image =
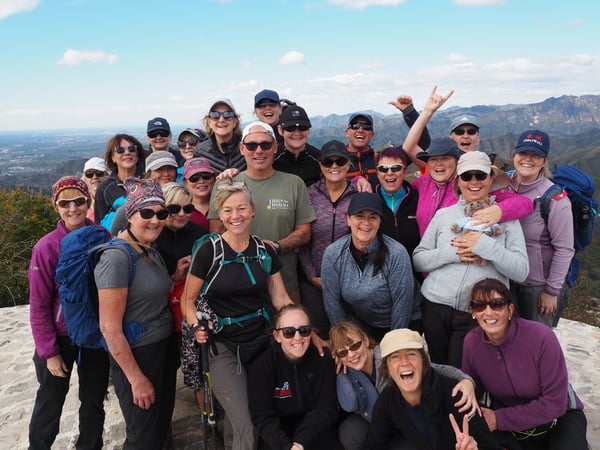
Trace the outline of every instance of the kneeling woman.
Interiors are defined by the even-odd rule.
[[[251,414],[260,438],[259,449],[302,449],[309,450],[314,449],[333,450],[336,445],[336,434],[337,404],[334,362],[329,356],[321,357],[316,349],[311,343],[311,324],[306,310],[300,305],[287,305],[278,313],[273,334],[276,343],[259,356],[248,368],[248,391]]]

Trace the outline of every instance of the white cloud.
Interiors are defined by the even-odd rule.
[[[12,15],[27,11],[35,9],[39,5],[39,0],[0,0],[0,20],[4,19]]]
[[[297,65],[305,63],[305,58],[303,53],[294,50],[287,53],[280,58],[278,62],[279,65]]]
[[[576,27],[585,23],[585,20],[580,18],[573,18],[571,19],[567,19],[564,23],[565,26],[570,27]]]
[[[250,68],[252,64],[250,60],[242,60],[240,63],[241,68],[245,70],[249,69]]]
[[[500,5],[505,3],[505,0],[453,0],[453,3],[464,6],[489,6]]]
[[[78,50],[68,49],[57,63],[57,64],[67,66],[75,66],[87,63],[115,64],[119,60],[119,56],[114,54],[108,54],[102,51]]]
[[[389,64],[388,62],[382,61],[366,61],[358,65],[359,70],[371,70],[382,69],[388,66]]]
[[[466,56],[458,53],[453,53],[448,55],[445,59],[450,62],[454,62],[456,63],[468,61],[470,59]]]
[[[397,6],[403,4],[407,0],[329,0],[329,3],[336,6],[341,6],[344,8],[348,9],[363,10],[369,7],[376,6]]]

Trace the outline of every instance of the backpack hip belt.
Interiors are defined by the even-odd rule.
[[[257,311],[250,313],[237,317],[218,317],[218,323],[219,327],[223,327],[225,325],[230,325],[234,324],[243,327],[242,323],[248,320],[259,317],[263,317],[270,322],[270,317],[267,311],[264,307],[260,307]]]

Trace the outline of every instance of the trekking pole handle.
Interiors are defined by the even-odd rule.
[[[208,339],[207,342],[201,345],[202,351],[202,359],[203,371],[208,372],[209,363],[208,350],[209,352]],[[210,318],[209,314],[199,311],[195,314],[199,321],[198,324],[199,327],[203,327],[208,333],[209,329],[208,325],[208,321]]]

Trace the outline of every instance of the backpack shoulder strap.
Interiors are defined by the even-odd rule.
[[[224,257],[224,253],[222,239],[220,235],[216,233],[208,233],[195,241],[192,250],[192,262],[190,265],[190,270],[191,270],[199,248],[207,241],[211,243],[213,250],[213,259],[210,267],[206,275],[200,294],[201,295],[207,292],[214,279],[221,268]]]
[[[551,201],[553,200],[557,201],[568,196],[567,192],[560,185],[554,184],[546,190],[540,199],[540,212],[546,226],[548,225],[550,206]]]
[[[143,257],[143,253],[136,253],[133,249],[126,241],[121,239],[115,238],[108,242],[99,246],[98,247],[95,253],[95,262],[97,262],[99,257],[102,252],[109,248],[117,248],[126,254],[129,258],[131,267],[128,280],[128,285],[131,285],[135,277],[136,269],[136,262],[139,258]]]

